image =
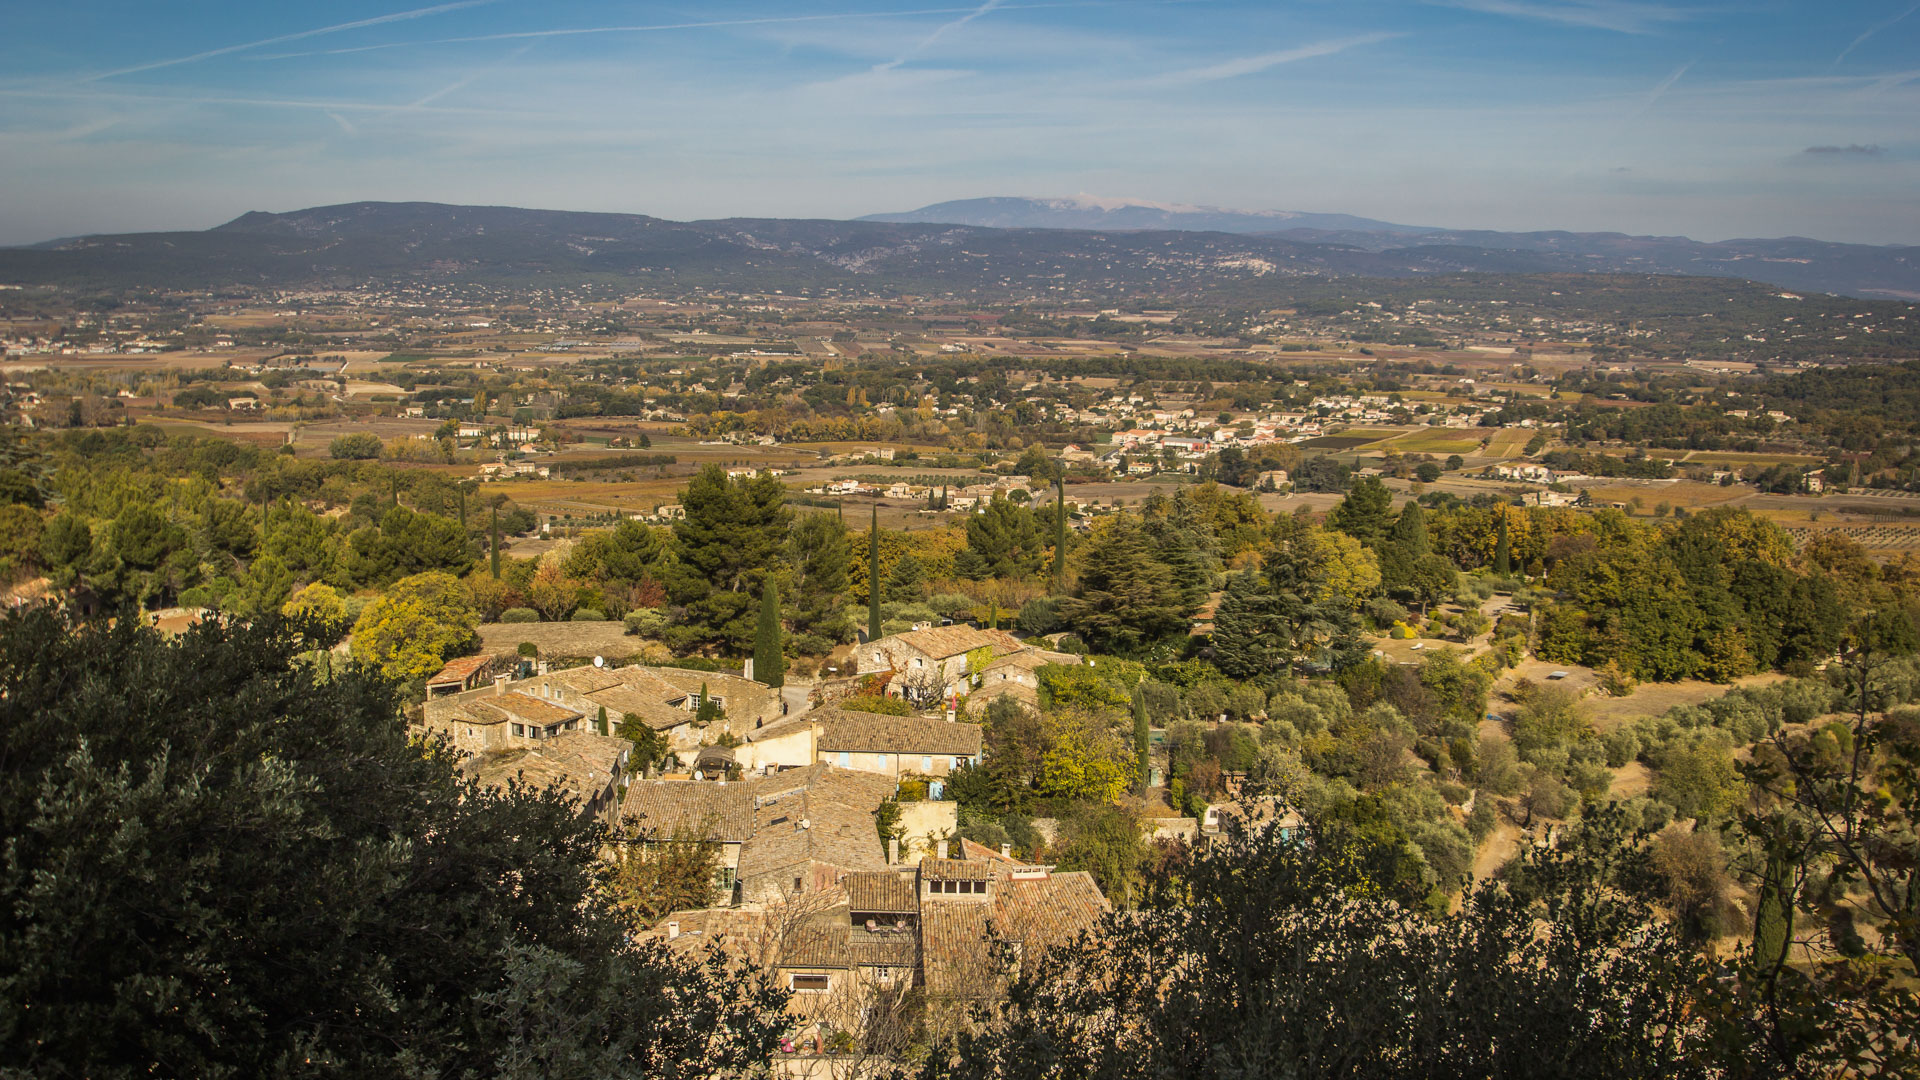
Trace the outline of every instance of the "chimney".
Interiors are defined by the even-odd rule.
[[[889,865],[899,865],[899,841],[897,837],[890,837],[888,843],[888,861]]]
[[[1002,843],[1000,846],[1000,853],[1003,858],[1011,858],[1011,843]]]
[[[669,940],[677,939],[680,932],[680,925],[678,921],[671,921],[667,923],[667,930]]]
[[[945,839],[941,839],[937,841],[936,849],[938,858],[943,860],[949,858],[949,841]]]
[[[505,673],[495,676],[494,683],[495,696],[504,695],[506,692],[507,686],[511,679],[511,675]]]

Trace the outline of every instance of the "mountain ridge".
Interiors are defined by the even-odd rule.
[[[993,297],[1162,294],[1239,300],[1269,296],[1287,278],[1411,277],[1461,273],[1517,274],[1587,272],[1734,277],[1788,289],[1880,298],[1920,299],[1920,248],[1881,248],[1798,239],[1702,242],[1620,234],[1449,232],[1398,233],[1352,229],[1294,229],[1265,233],[1183,230],[1008,228],[938,223],[732,218],[684,222],[643,215],[427,203],[356,202],[280,213],[250,211],[209,230],[91,236],[0,250],[0,283],[98,288],[340,285],[406,279],[512,282],[618,279],[674,288],[886,290]]]

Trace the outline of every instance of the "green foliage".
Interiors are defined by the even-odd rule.
[[[754,676],[759,682],[776,689],[784,685],[785,661],[782,642],[777,585],[769,580],[763,591],[761,607],[754,643]]]
[[[1636,886],[1641,869],[1618,836],[1597,835],[1568,849],[1542,849],[1525,855],[1525,885],[1488,882],[1469,895],[1457,913],[1416,920],[1375,886],[1378,840],[1344,825],[1315,822],[1309,844],[1273,831],[1230,841],[1200,856],[1175,880],[1149,883],[1146,910],[1108,918],[1099,931],[1047,956],[1012,988],[1000,1026],[958,1036],[931,1054],[922,1076],[959,1078],[1036,1075],[1134,1077],[1350,1076],[1363,1078],[1537,1075],[1545,1068],[1562,1077],[1667,1077],[1696,1075],[1678,1016],[1705,968],[1662,923]],[[1110,975],[1180,970],[1178,980]]]
[[[522,607],[507,608],[501,613],[498,622],[503,623],[534,623],[540,621],[539,613],[532,608]]]
[[[205,624],[174,640],[138,628],[135,619],[71,630],[47,610],[0,617],[0,807],[9,854],[0,874],[8,915],[0,931],[0,1059],[23,1075],[254,1077],[316,1072],[345,1076],[450,1075],[685,1078],[762,1063],[784,1025],[782,991],[638,944],[600,889],[605,830],[559,793],[479,788],[459,780],[451,754],[415,743],[395,718],[400,702],[373,672],[352,668],[321,679],[298,658],[313,645],[271,617],[254,625]]]
[[[1363,476],[1352,484],[1345,497],[1328,516],[1327,525],[1369,545],[1386,535],[1391,504],[1391,494],[1378,476]]]
[[[336,437],[329,445],[329,453],[332,458],[343,460],[372,460],[380,457],[383,446],[378,436],[368,432],[354,432]]]
[[[437,672],[449,659],[472,652],[478,646],[478,615],[463,584],[448,574],[434,572],[404,578],[364,609],[354,627],[352,649],[355,659],[378,668],[388,678],[405,681],[423,678]]]
[[[729,478],[722,467],[710,464],[695,475],[680,498],[687,514],[673,526],[675,561],[667,582],[675,601],[686,607],[685,625],[703,640],[741,651],[750,644],[754,624],[753,599],[768,579],[776,580],[783,572],[790,512],[784,505],[785,489],[775,477]]]
[[[1130,517],[1104,520],[1084,550],[1075,594],[1058,605],[1062,619],[1097,652],[1134,656],[1186,633],[1194,605],[1174,581],[1170,568],[1152,553],[1145,530]]]
[[[835,707],[843,710],[888,715],[904,716],[912,714],[911,706],[902,698],[886,696],[881,694],[856,694],[837,702]]]
[[[1033,509],[1012,503],[1003,493],[996,493],[982,511],[968,516],[965,524],[967,547],[955,560],[955,568],[962,576],[974,579],[1030,577],[1039,574],[1050,541],[1043,531]]]

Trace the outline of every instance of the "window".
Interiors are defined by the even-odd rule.
[[[512,732],[514,736],[521,737],[525,737],[526,733],[526,726],[517,722],[512,725]]]
[[[888,767],[888,761],[889,755],[882,753],[876,754],[877,762],[877,769],[884,772]]]
[[[922,767],[921,772],[928,773],[932,772],[933,767],[931,755],[922,757]]]
[[[790,989],[796,992],[825,992],[830,989],[831,977],[827,974],[793,973],[790,976]]]
[[[916,669],[923,668],[924,666],[924,660],[921,658],[914,658],[912,662],[912,667]]]
[[[736,883],[737,872],[734,868],[721,866],[716,872],[716,891],[731,896]]]
[[[851,753],[847,751],[840,751],[838,754],[838,765],[844,769],[850,767],[851,759]]]

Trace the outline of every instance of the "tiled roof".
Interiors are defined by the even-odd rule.
[[[984,860],[964,859],[923,858],[919,864],[919,872],[922,878],[938,880],[989,881],[994,878],[994,867]]]
[[[583,803],[607,790],[630,749],[628,741],[575,731],[546,740],[528,748],[482,754],[465,760],[462,767],[486,786],[504,788],[515,778],[539,790],[555,787]]]
[[[904,632],[893,636],[896,640],[934,659],[944,659],[966,653],[983,646],[993,647],[997,651],[1011,651],[1025,648],[1024,644],[1005,631],[993,630],[980,630],[964,626],[952,626]],[[883,639],[877,644],[885,644]]]
[[[882,776],[818,764],[746,782],[757,797],[756,830],[741,850],[737,874],[744,880],[810,861],[829,865],[844,871],[885,870],[886,860],[873,816],[880,803],[894,794],[894,782]]]
[[[853,912],[880,914],[912,914],[918,912],[918,903],[912,878],[891,870],[886,871],[850,873],[842,882],[849,894],[849,905]]]
[[[491,663],[493,657],[486,655],[458,658],[448,661],[441,671],[427,681],[427,685],[432,686],[452,684],[464,684],[465,680]]]
[[[480,703],[505,711],[517,719],[532,723],[543,724],[581,718],[581,714],[558,704],[517,692],[508,692],[483,699]]]
[[[929,897],[922,906],[921,918],[923,971],[928,992],[936,996],[973,997],[996,995],[1004,990],[1006,972],[994,941],[1020,942],[1020,957],[1030,968],[1048,948],[1068,942],[1081,931],[1094,929],[1110,906],[1086,872],[1053,873],[1029,878],[1013,867],[995,870],[987,902]]]
[[[587,699],[607,709],[610,713],[643,723],[657,732],[693,722],[694,714],[665,703],[657,697],[617,682],[613,687],[592,692],[586,695]]]
[[[566,687],[577,693],[585,694],[615,686],[621,685],[621,679],[612,672],[604,668],[580,667],[557,672],[547,677],[553,682]]]
[[[629,786],[622,807],[622,817],[650,836],[663,839],[696,838],[725,843],[743,843],[754,834],[753,796],[744,784],[666,780],[636,781]]]
[[[823,752],[839,751],[936,755],[976,756],[982,752],[982,726],[973,724],[908,716],[904,717],[830,709],[820,709],[806,715],[823,726],[817,747]]]

